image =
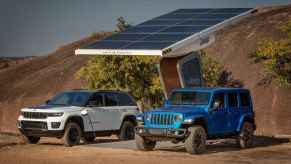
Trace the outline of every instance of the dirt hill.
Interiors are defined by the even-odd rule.
[[[258,64],[251,64],[252,60],[247,57],[249,53],[255,50],[259,38],[270,38],[277,39],[286,37],[277,27],[281,26],[289,20],[291,20],[291,5],[289,6],[260,9],[258,13],[233,25],[228,26],[216,33],[216,39],[215,43],[205,50],[220,59],[226,68],[233,73],[234,77],[244,80],[245,87],[251,89],[255,109],[258,128],[257,133],[266,135],[287,134],[291,134],[291,100],[291,91],[284,87],[278,86],[273,83],[266,88],[256,87],[256,83],[263,77],[264,69],[262,65]],[[74,56],[74,50],[90,42],[89,37],[61,47],[50,54],[43,56],[20,61],[16,64],[0,70],[0,131],[13,132],[17,132],[17,118],[22,107],[42,104],[56,94],[64,90],[84,87],[82,81],[76,80],[74,76],[77,70],[81,68],[88,60],[90,56]]]

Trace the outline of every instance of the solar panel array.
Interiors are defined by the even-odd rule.
[[[135,50],[133,49],[142,50],[160,50],[165,48],[192,35],[194,35],[204,30],[222,22],[229,19],[239,15],[245,12],[252,10],[252,8],[211,8],[207,9],[180,9],[163,15],[147,21],[125,30],[121,32],[90,44],[83,47],[82,49],[122,49]]]

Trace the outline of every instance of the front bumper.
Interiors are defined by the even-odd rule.
[[[62,137],[64,133],[62,130],[53,130],[37,129],[23,129],[19,128],[19,130],[23,135],[28,136],[43,137]]]
[[[176,138],[181,138],[185,137],[187,133],[187,129],[150,129],[143,126],[138,126],[136,127],[135,128],[135,133],[141,136],[150,137],[159,137]]]

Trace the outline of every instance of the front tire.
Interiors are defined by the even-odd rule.
[[[81,136],[81,131],[80,127],[77,123],[71,122],[67,124],[64,135],[62,138],[63,144],[68,147],[75,146],[79,144]]]
[[[244,149],[246,148],[250,148],[252,146],[254,137],[254,132],[252,124],[248,122],[244,122],[244,123],[239,132],[237,135],[236,142],[238,146]]]
[[[136,134],[135,137],[136,145],[139,150],[144,151],[149,151],[153,150],[156,144],[156,141],[152,141],[148,140],[143,137]]]
[[[121,141],[129,140],[133,140],[134,138],[134,133],[135,135],[134,128],[134,124],[132,122],[128,121],[124,121],[121,128],[120,132],[118,136],[118,139]]]
[[[40,138],[40,137],[29,136],[21,135],[21,137],[24,143],[33,144],[35,144],[39,142]]]
[[[206,134],[204,128],[201,126],[193,126],[188,129],[189,134],[190,133],[188,137],[187,136],[185,141],[186,151],[190,154],[201,154],[205,151],[206,145]]]

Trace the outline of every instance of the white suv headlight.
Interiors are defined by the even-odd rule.
[[[47,116],[50,117],[60,117],[65,113],[61,112],[57,112],[59,113],[47,113]]]

